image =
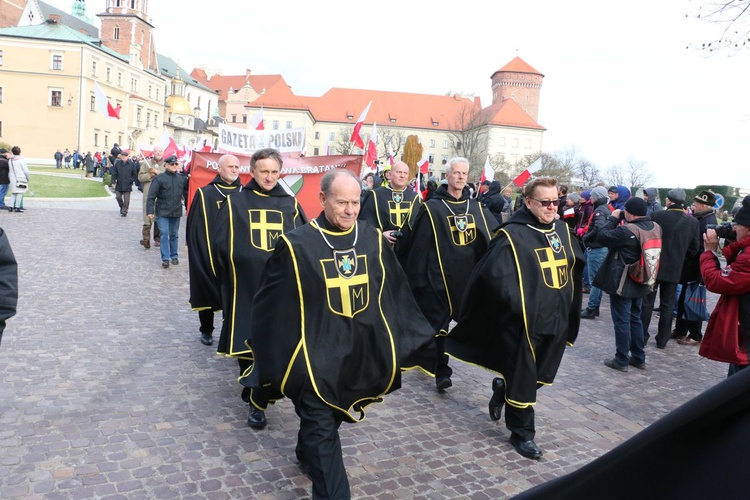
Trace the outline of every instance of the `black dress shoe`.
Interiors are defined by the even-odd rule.
[[[628,371],[628,366],[627,364],[623,365],[613,358],[611,359],[607,359],[604,361],[604,365],[608,367],[619,371],[626,372]]]
[[[212,334],[208,333],[203,333],[200,340],[202,344],[209,346],[213,344]]]
[[[452,382],[450,378],[451,377],[442,377],[436,380],[436,387],[438,391],[442,392],[451,387],[452,387]]]
[[[599,307],[593,308],[588,308],[587,306],[587,308],[581,311],[581,319],[594,319],[599,316]]]
[[[515,450],[521,455],[527,458],[534,459],[539,459],[543,454],[542,452],[533,440],[523,441],[519,438],[512,434],[510,438],[510,443],[514,446]]]
[[[260,429],[264,428],[266,426],[267,422],[264,411],[259,409],[252,405],[251,404],[250,409],[247,421],[249,426],[253,428]]]
[[[501,417],[502,410],[505,400],[505,384],[502,378],[494,378],[492,383],[493,395],[489,402],[489,414],[492,420],[498,421]]]

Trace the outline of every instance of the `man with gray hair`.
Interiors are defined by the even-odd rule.
[[[406,272],[409,284],[422,312],[433,327],[436,334],[438,365],[435,373],[437,390],[441,392],[452,386],[452,370],[448,364],[448,358],[444,350],[445,340],[451,319],[456,319],[467,282],[476,263],[484,256],[493,233],[498,226],[495,217],[475,199],[471,198],[467,183],[469,164],[467,158],[455,157],[448,161],[446,168],[446,185],[441,184],[430,200],[421,205],[408,236],[408,254],[406,258]]]
[[[139,243],[146,249],[150,249],[151,245],[151,229],[153,225],[153,237],[155,246],[160,246],[160,235],[158,225],[154,223],[147,215],[146,210],[146,206],[148,195],[152,180],[159,174],[165,172],[165,165],[163,155],[164,151],[162,147],[156,146],[153,150],[153,156],[150,161],[145,159],[141,161],[137,176],[139,182],[140,182],[143,195],[143,217],[142,238]]]

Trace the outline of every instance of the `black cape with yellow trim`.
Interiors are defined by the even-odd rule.
[[[405,282],[406,278],[386,240],[367,222],[361,221],[344,233],[330,226],[322,214],[314,222],[284,235],[264,270],[252,312],[250,328],[254,331],[253,342],[255,361],[249,373],[240,380],[244,386],[262,388],[272,401],[285,395],[293,399],[306,387],[314,391],[323,402],[341,413],[342,419],[354,422],[364,418],[364,407],[381,400],[382,396],[399,388],[401,384],[401,370],[419,368],[432,375],[435,367],[434,332],[420,311]],[[327,245],[318,226],[335,251]]]
[[[215,261],[213,253],[212,237],[213,227],[220,208],[228,195],[243,190],[239,178],[230,184],[225,183],[218,174],[209,184],[197,190],[193,199],[187,218],[186,226],[189,268],[190,296],[190,302],[192,310],[203,310],[210,309],[214,311],[221,310],[222,306],[216,276]]]
[[[572,345],[577,336],[580,320],[581,282],[584,259],[582,250],[564,222],[558,220],[545,226],[524,206],[496,233],[486,255],[476,266],[469,280],[456,327],[447,335],[445,349],[453,357],[498,372],[506,382],[506,402],[517,407],[525,407],[535,403],[538,384],[551,384],[557,372],[567,343]]]
[[[359,220],[365,220],[382,231],[399,230],[406,224],[412,221],[416,215],[421,200],[414,191],[407,188],[401,191],[396,191],[389,187],[379,187],[372,191],[363,204],[359,216]]]
[[[295,198],[290,195],[278,184],[269,192],[263,192],[255,180],[251,180],[241,192],[228,197],[217,218],[214,251],[217,261],[217,271],[220,281],[222,305],[224,316],[217,352],[221,354],[252,359],[251,343],[254,331],[250,328],[250,314],[253,296],[257,290],[263,268],[273,252],[275,246],[282,235],[308,222],[304,213]]]
[[[474,266],[486,253],[493,231],[497,226],[496,219],[477,200],[470,198],[469,190],[465,188],[459,201],[451,196],[444,185],[436,190],[432,199],[421,205],[412,228],[405,235],[408,240],[408,256],[405,269],[411,289],[424,315],[430,322],[436,332],[446,333],[451,319],[456,319],[467,282]]]

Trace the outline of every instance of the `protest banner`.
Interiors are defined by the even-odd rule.
[[[321,210],[318,198],[321,177],[330,170],[340,168],[348,169],[358,176],[362,163],[362,155],[336,155],[332,156],[303,157],[295,158],[284,157],[279,184],[290,194],[295,196],[309,218],[315,218]],[[206,185],[214,179],[218,172],[218,161],[222,154],[201,152],[195,151],[193,155],[190,171],[190,177],[188,197],[188,208],[191,204],[194,194],[197,189]],[[240,161],[240,181],[244,186],[252,179],[249,156],[235,155]]]
[[[254,130],[234,127],[221,123],[219,127],[219,139],[217,149],[223,152],[234,154],[252,155],[255,151],[265,148],[273,148],[282,153],[290,153],[302,151],[305,145],[305,128],[300,128],[269,130]]]

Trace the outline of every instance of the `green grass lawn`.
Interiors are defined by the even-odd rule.
[[[60,175],[33,175],[37,172],[47,172],[52,173],[56,170],[42,167],[30,167],[31,178],[29,184],[29,189],[25,196],[29,196],[33,190],[35,197],[48,198],[79,198],[100,197],[109,196],[100,179],[98,182],[77,178],[64,177]],[[80,171],[67,170],[59,173],[76,173]]]

